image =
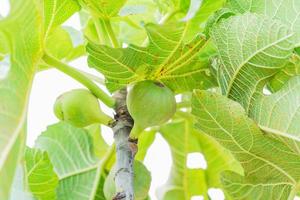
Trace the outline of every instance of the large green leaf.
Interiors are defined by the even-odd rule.
[[[196,127],[202,131],[213,137],[226,148],[231,151],[244,168],[244,176],[233,172],[227,172],[223,174],[222,181],[226,190],[237,200],[269,199],[292,200],[299,189],[300,171],[300,154],[284,142],[278,139],[263,133],[257,126],[255,122],[248,118],[244,109],[237,103],[224,97],[214,93],[203,91],[198,91],[194,93],[192,103],[192,112],[197,121]]]
[[[140,47],[130,44],[128,48],[112,48],[105,46],[101,46],[89,43],[87,49],[89,56],[88,60],[89,66],[95,68],[105,75],[108,87],[112,92],[130,83],[146,79],[161,81],[175,91],[180,92],[194,89],[195,88],[207,88],[214,84],[213,79],[207,71],[208,62],[199,61],[198,52],[205,47],[206,42],[204,38],[200,36],[195,37],[194,40],[185,45],[184,42],[186,32],[189,27],[188,23],[176,24],[159,25],[149,24],[145,26],[148,33],[148,37],[150,41],[148,47]]]
[[[76,128],[64,122],[61,122],[57,124],[49,126],[47,130],[37,139],[35,146],[47,152],[57,174],[59,179],[59,184],[56,192],[60,200],[78,200],[103,199],[103,193],[101,184],[103,184],[102,176],[103,174],[103,170],[102,161],[97,158],[94,154],[94,151],[92,139],[85,129]]]
[[[70,61],[77,58],[81,56],[85,53],[84,46],[84,42],[80,39],[80,44],[76,44],[78,40],[78,36],[75,36],[77,41],[73,40],[75,34],[79,35],[73,30],[71,30],[71,27],[59,27],[63,23],[76,12],[80,10],[80,7],[77,0],[43,0],[41,4],[41,8],[43,16],[44,46],[44,51],[53,56],[61,60]],[[49,66],[42,62],[41,62],[38,70],[42,70],[50,68]]]
[[[297,94],[298,90],[297,85],[297,80],[291,81],[283,88],[279,90],[291,77],[297,74],[298,63],[297,56],[291,58],[293,47],[293,34],[286,27],[264,17],[251,14],[244,14],[246,15],[232,17],[222,22],[213,28],[212,35],[218,48],[221,63],[218,69],[218,73],[219,83],[223,92],[230,98],[242,104],[249,116],[257,122],[263,130],[270,133],[299,141],[299,127],[296,122],[298,117],[298,109],[299,104]],[[263,89],[271,76],[272,78],[270,84],[276,87],[279,91],[275,94],[268,96],[263,96]],[[292,141],[291,148],[295,148],[299,145]],[[239,33],[244,28],[244,34]],[[254,40],[255,44],[251,45]]]
[[[94,124],[87,127],[86,128],[86,129],[90,135],[92,139],[94,148],[93,147],[95,156],[99,158],[100,159],[104,156],[107,151],[107,150],[109,147],[104,140],[101,134],[101,126],[98,124]]]
[[[113,17],[117,15],[119,11],[126,2],[128,0],[78,0],[79,3],[90,12],[92,16],[95,16],[104,18],[108,18]]]
[[[218,77],[220,86],[223,94],[241,103],[247,112],[250,109],[251,103],[257,93],[257,89],[262,87],[266,83],[266,79],[272,76],[282,68],[292,54],[294,43],[294,34],[289,28],[277,21],[274,21],[260,15],[247,13],[243,15],[235,16],[222,21],[212,29],[211,34],[216,46],[217,46],[220,59],[220,65],[218,68]]]
[[[54,171],[53,172],[53,167],[48,157],[47,153],[36,149],[33,149],[27,148],[25,154],[25,166],[26,172],[25,174],[27,181],[29,189],[36,198],[40,200],[53,200],[57,199],[56,197],[56,193],[55,191],[58,184],[58,178]]]
[[[78,4],[74,1],[48,1],[26,0],[22,1],[18,0],[11,0],[11,6],[10,15],[0,21],[0,26],[1,38],[4,34],[5,39],[9,45],[9,51],[5,45],[5,63],[1,63],[1,72],[4,71],[1,75],[0,84],[0,122],[1,126],[0,137],[0,191],[0,199],[7,199],[13,175],[19,158],[23,149],[25,138],[25,121],[29,94],[34,74],[37,68],[37,64],[41,56],[42,49],[43,33],[47,36],[53,29],[61,24],[79,8]]]
[[[48,37],[45,44],[45,48],[47,52],[47,53],[60,60],[69,61],[73,60],[85,54],[84,40],[83,37],[80,32],[76,30],[71,27],[67,27],[63,26],[64,27],[59,27],[52,31],[52,32]]]
[[[47,38],[53,29],[54,29],[60,25],[64,22],[77,11],[79,11],[80,7],[77,1],[78,0],[43,0],[41,5],[43,10],[44,28],[45,39],[46,38]]]
[[[300,18],[299,14],[300,10],[300,1],[296,0],[228,0],[228,7],[239,13],[253,12],[254,13],[263,14],[273,19],[279,20],[288,26],[292,30],[297,34],[295,47],[300,45]]]
[[[129,44],[141,45],[145,45],[147,36],[145,29],[143,28],[143,24],[154,23],[168,23],[171,21],[178,22],[178,20],[185,21],[190,21],[191,24],[189,29],[184,38],[192,38],[202,30],[201,23],[205,21],[209,15],[210,15],[215,11],[220,8],[224,1],[225,0],[218,0],[214,1],[208,0],[194,0],[190,1],[182,0],[142,0],[138,1],[134,0],[128,0],[124,7],[120,10],[121,20],[119,24],[119,32],[118,37],[120,41]],[[152,13],[160,13],[156,15]]]
[[[209,17],[212,14],[223,6],[225,2],[225,0],[217,0],[213,1],[209,0],[202,0],[202,3],[200,8],[196,14],[195,15],[193,19],[192,19],[194,23],[198,23],[198,25],[206,21]]]
[[[0,199],[7,199],[14,175],[20,156],[22,156],[25,139],[25,123],[28,100],[30,89],[32,82],[34,73],[40,54],[40,17],[38,13],[38,9],[34,0],[25,0],[23,1],[12,1],[11,12],[9,16],[0,21],[0,32],[5,35],[5,39],[9,45],[9,49],[6,55],[7,62],[0,62],[1,73],[0,84]]]
[[[203,31],[205,21],[207,20],[209,16],[222,7],[226,0],[167,0],[158,0],[153,2],[156,2],[155,8],[159,7],[159,11],[163,16],[160,22],[167,20],[167,22],[170,21],[178,22],[179,21],[189,21],[190,27],[185,35],[185,39],[192,39],[197,34]],[[148,19],[152,18],[146,14],[147,20],[145,22],[149,22]]]
[[[210,37],[210,33],[211,29],[223,19],[224,19],[228,18],[237,14],[233,12],[233,11],[228,8],[222,8],[214,13],[206,22],[205,26],[204,33],[208,39]]]
[[[300,144],[297,143],[300,142],[300,123],[299,125],[300,117],[300,113],[299,109],[300,105],[300,75],[292,78],[277,92],[271,95],[266,96],[262,95],[261,97],[257,98],[253,105],[253,109],[249,112],[249,116],[253,118],[264,131],[295,140],[293,146],[297,148]]]
[[[162,19],[152,13],[158,13],[159,8],[157,7],[158,2],[150,0],[142,0],[138,1],[134,0],[128,0],[124,6],[120,11],[120,16],[118,20],[114,20],[119,23],[117,25],[115,22],[115,32],[117,36],[119,41],[122,43],[140,45],[145,45],[147,37],[147,33],[143,26],[148,23],[157,23]]]
[[[58,59],[58,60],[62,60],[66,62],[69,62],[84,55],[85,53],[85,47],[83,37],[80,32],[70,27],[61,26],[54,29],[51,33],[47,38],[45,44],[45,52],[50,55]],[[41,61],[38,68],[39,71],[48,69],[52,66],[50,66],[45,63]]]
[[[160,199],[165,200],[190,200],[192,196],[203,195],[205,199],[209,199],[208,194],[208,189],[212,187],[221,187],[220,178],[220,172],[224,170],[239,170],[239,166],[230,154],[211,138],[201,133],[194,129],[191,121],[181,120],[176,122],[164,125],[160,131],[162,135],[170,145],[173,159],[173,164],[169,178],[166,184],[160,188],[159,193]],[[187,158],[189,153],[194,153],[198,152],[203,154],[207,163],[207,169],[190,169],[187,165]]]
[[[292,77],[298,75],[300,75],[300,58],[298,55],[294,55],[290,60],[284,67],[284,68],[273,77],[272,78],[268,84],[268,88],[273,92],[275,92],[281,89],[284,84]]]
[[[197,2],[197,1],[201,2],[200,8],[196,11],[194,16],[190,19],[189,20],[191,24],[191,28],[188,33],[189,37],[193,37],[196,34],[200,32],[203,32],[203,30],[205,26],[204,25],[210,16],[216,11],[222,7],[225,2],[225,0],[213,0],[215,1],[209,0],[193,0],[190,2]],[[189,11],[194,9],[195,6],[191,4],[190,7]],[[188,12],[187,15],[184,19],[190,14]]]

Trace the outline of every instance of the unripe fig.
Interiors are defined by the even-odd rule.
[[[95,123],[99,123],[107,125],[112,120],[109,116],[102,112],[97,98],[89,91],[85,89],[76,89],[67,92],[59,96],[56,101],[54,107],[54,112],[58,119],[65,121],[77,127],[84,127]]]
[[[128,110],[130,114],[134,120],[134,127],[132,132],[136,133],[137,130],[141,131],[145,128],[162,124],[169,120],[174,114],[176,110],[176,103],[174,94],[169,88],[159,82],[155,82],[148,80],[140,82],[136,83],[129,91],[127,97],[127,104]]]

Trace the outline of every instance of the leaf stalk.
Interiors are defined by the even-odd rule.
[[[105,104],[112,109],[115,105],[115,100],[98,87],[93,81],[88,78],[83,74],[77,70],[64,63],[57,59],[47,54],[44,54],[43,59],[44,62],[49,65],[55,68],[73,78],[85,86],[98,98]]]
[[[112,46],[112,47],[116,48],[119,47],[119,44],[115,34],[112,28],[111,21],[108,19],[100,19],[102,22],[104,29],[104,30],[106,33],[106,34],[108,37]]]

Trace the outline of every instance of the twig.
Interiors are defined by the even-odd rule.
[[[137,140],[129,137],[130,132],[133,126],[133,120],[130,115],[127,109],[126,102],[126,97],[127,93],[126,89],[122,89],[115,93],[114,97],[116,101],[116,107],[115,109],[116,113],[115,118],[115,122],[112,126],[114,132],[114,136],[116,147],[116,165],[115,182],[116,188],[117,193],[113,199],[114,200],[134,200],[134,191],[133,187],[134,173],[133,168],[134,158],[137,152]]]

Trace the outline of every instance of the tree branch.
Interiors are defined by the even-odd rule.
[[[127,109],[126,103],[126,99],[127,93],[126,89],[122,89],[115,93],[114,97],[116,101],[116,107],[115,109],[116,113],[115,118],[115,122],[112,126],[114,132],[114,136],[116,147],[116,158],[117,156],[116,165],[115,182],[117,193],[113,199],[114,200],[134,200],[134,190],[133,185],[134,175],[133,166],[135,154],[137,153],[137,140],[133,139],[130,139],[129,135],[131,130],[133,126],[133,120],[130,115]]]

